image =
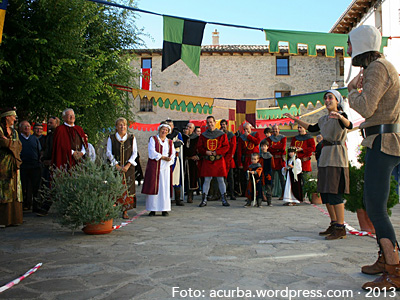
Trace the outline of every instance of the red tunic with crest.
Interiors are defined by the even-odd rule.
[[[310,172],[312,171],[311,164],[311,157],[316,148],[314,139],[311,135],[307,134],[305,135],[300,135],[293,137],[291,142],[291,146],[298,148],[302,148],[302,150],[297,152],[297,158],[301,159],[302,165],[302,171]]]
[[[267,138],[267,140],[269,145],[268,152],[270,152],[273,156],[274,161],[274,165],[273,170],[277,170],[281,171],[282,168],[286,166],[286,161],[285,163],[286,157],[285,158],[286,152],[286,147],[287,139],[285,136],[281,135],[275,136],[273,135]]]
[[[254,153],[259,153],[259,144],[261,140],[258,132],[252,132],[246,137],[243,133],[239,138],[238,147],[237,151],[238,163],[238,167],[243,167],[244,170],[247,170],[249,165],[251,164],[251,154]]]
[[[200,173],[200,177],[227,177],[227,171],[224,156],[229,150],[229,144],[227,136],[223,131],[217,129],[212,132],[208,130],[203,133],[199,138],[197,145],[197,149],[201,159]],[[221,158],[213,161],[209,160],[206,151],[216,151],[216,155],[220,155]]]

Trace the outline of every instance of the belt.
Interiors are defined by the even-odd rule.
[[[213,161],[218,160],[222,158],[222,155],[212,155],[208,156],[204,156],[205,159],[208,160]]]
[[[326,140],[323,140],[323,145],[326,146],[342,145],[344,145],[344,143],[340,141],[334,141],[330,142]]]
[[[396,123],[397,124],[385,124],[373,126],[361,129],[362,134],[363,138],[365,138],[371,135],[387,133],[400,133],[400,124]]]
[[[311,157],[305,157],[303,158],[299,159],[303,162],[311,160]]]

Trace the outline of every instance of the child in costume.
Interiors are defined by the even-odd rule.
[[[245,207],[251,206],[252,201],[256,200],[257,207],[262,207],[261,203],[262,201],[262,171],[263,169],[259,161],[260,156],[259,153],[253,153],[251,156],[251,163],[248,168],[248,178],[249,178],[247,187],[246,192],[247,202]]]
[[[271,199],[272,201],[272,170],[274,166],[274,163],[272,154],[268,152],[268,143],[266,139],[264,139],[260,144],[260,157],[259,162],[261,165],[263,170],[262,171],[262,183],[263,197],[263,201],[266,201],[268,204],[268,206],[272,206]]]
[[[303,195],[300,181],[298,176],[302,171],[302,167],[301,160],[296,157],[296,147],[289,147],[288,152],[288,158],[286,163],[286,167],[282,167],[282,174],[286,176],[286,182],[284,191],[283,200],[285,206],[294,206],[303,201]]]

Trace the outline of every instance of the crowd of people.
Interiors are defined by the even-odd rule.
[[[349,192],[349,164],[346,144],[347,131],[354,126],[348,118],[349,104],[366,119],[361,125],[364,139],[362,144],[367,147],[365,167],[364,202],[368,214],[375,228],[379,247],[378,260],[372,265],[362,267],[362,272],[368,274],[384,274],[374,281],[364,284],[363,289],[400,289],[400,267],[397,239],[386,209],[391,171],[400,163],[400,85],[397,71],[380,53],[381,35],[374,26],[362,25],[349,33],[348,53],[352,58],[352,64],[363,69],[348,85],[348,103],[337,90],[328,90],[323,97],[328,114],[321,117],[316,124],[311,124],[289,114],[284,115],[298,124],[298,132],[287,149],[287,137],[281,134],[277,125],[263,130],[266,138],[261,140],[259,133],[248,123],[243,124],[243,130],[234,133],[229,131],[227,120],[221,120],[218,130],[214,116],[206,117],[207,129],[203,131],[190,122],[182,132],[175,129],[171,119],[160,123],[157,136],[152,136],[148,142],[148,160],[142,190],[146,197],[146,208],[153,217],[158,212],[168,217],[172,202],[182,207],[185,194],[187,203],[193,203],[194,192],[201,193],[200,207],[206,207],[209,200],[220,199],[224,207],[230,207],[228,200],[236,200],[237,196],[246,197],[245,207],[253,206],[262,207],[262,201],[272,207],[271,196],[278,196],[284,206],[294,206],[303,201],[303,174],[311,171],[311,157],[315,154],[318,164],[318,190],[327,209],[331,220],[329,227],[318,234],[329,240],[346,238],[343,195]],[[57,117],[50,117],[47,124],[47,135],[43,136],[42,124],[35,124],[31,135],[31,124],[26,120],[19,121],[19,134],[14,127],[17,118],[16,109],[8,108],[0,112],[0,226],[22,225],[24,210],[31,210],[42,216],[47,214],[51,205],[50,201],[37,202],[39,188],[42,183],[48,185],[51,181],[51,168],[71,168],[86,156],[95,161],[95,152],[82,128],[75,124],[75,115],[73,109],[67,109],[62,112],[63,125]],[[109,164],[122,173],[128,195],[121,202],[124,218],[129,218],[128,211],[136,206],[135,182],[137,178],[135,167],[138,161],[137,142],[135,137],[127,131],[127,119],[118,118],[115,125],[116,132],[108,137],[106,154]],[[317,138],[318,145],[307,131],[321,133]]]
[[[206,120],[206,129],[202,131],[197,129],[190,121],[180,133],[169,119],[160,124],[158,135],[151,137],[148,144],[149,158],[146,170],[142,193],[146,194],[146,209],[150,211],[149,215],[153,216],[160,211],[165,217],[171,209],[171,202],[183,207],[185,198],[187,203],[193,203],[193,193],[201,194],[201,200],[198,207],[206,207],[209,200],[220,200],[223,206],[230,206],[228,200],[236,200],[236,197],[246,197],[245,207],[253,206],[262,207],[263,201],[268,206],[272,206],[273,190],[277,190],[279,199],[283,201],[283,205],[294,206],[303,201],[302,184],[303,186],[302,173],[311,172],[311,158],[315,153],[316,148],[314,138],[306,132],[305,128],[299,125],[298,134],[293,138],[287,155],[287,138],[280,133],[278,125],[264,130],[266,138],[261,140],[259,132],[254,130],[250,123],[244,123],[241,129],[234,133],[228,130],[228,122],[223,119],[219,122],[220,128],[216,128],[217,122],[213,116],[208,116]],[[168,177],[167,169],[171,173]]]

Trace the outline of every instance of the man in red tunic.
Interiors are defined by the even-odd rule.
[[[316,149],[314,138],[309,134],[307,134],[306,129],[300,125],[298,125],[298,129],[299,135],[292,138],[290,147],[295,147],[297,150],[297,158],[301,159],[302,165],[302,172],[300,175],[300,182],[303,187],[304,181],[302,173],[312,171],[311,164],[311,157],[313,153]]]
[[[202,161],[200,169],[200,176],[204,178],[202,200],[199,206],[203,207],[207,205],[207,194],[208,194],[212,177],[216,177],[221,195],[223,206],[230,206],[226,198],[226,188],[224,179],[227,175],[227,171],[224,156],[229,150],[229,144],[227,136],[223,131],[216,129],[216,124],[214,116],[208,116],[206,121],[208,128],[199,138],[197,145],[197,149]]]
[[[272,125],[273,134],[269,137],[267,139],[269,146],[268,150],[273,156],[274,161],[274,165],[272,173],[272,181],[274,185],[274,179],[276,175],[279,177],[282,192],[279,199],[282,200],[283,198],[283,193],[285,185],[285,181],[281,169],[286,166],[285,159],[286,161],[286,148],[287,138],[279,133],[280,131],[278,125]]]
[[[75,116],[74,112],[71,108],[67,108],[67,109],[63,111],[62,116],[64,124],[57,127],[55,131],[53,140],[52,159],[52,165],[58,168],[63,167],[69,168],[74,166],[86,154],[87,142],[83,129],[79,126],[75,124]]]
[[[240,184],[241,186],[242,196],[245,196],[245,192],[247,187],[248,174],[247,173],[248,167],[251,163],[251,157],[252,153],[259,153],[259,144],[261,140],[258,132],[252,132],[250,123],[245,123],[243,126],[244,133],[240,135],[237,139],[238,140],[237,147],[237,167],[239,172]]]
[[[236,200],[234,193],[234,181],[233,170],[236,166],[233,158],[236,150],[236,142],[237,144],[236,136],[232,132],[228,131],[228,126],[227,121],[224,119],[220,121],[221,130],[227,134],[228,141],[229,143],[229,149],[226,153],[224,157],[228,174],[227,175],[227,189],[231,200]]]
[[[243,125],[244,133],[238,138],[238,150],[237,148],[238,156],[238,167],[243,170],[247,172],[248,167],[251,163],[251,153],[259,153],[259,144],[261,140],[258,132],[252,132],[250,123],[246,123]]]

